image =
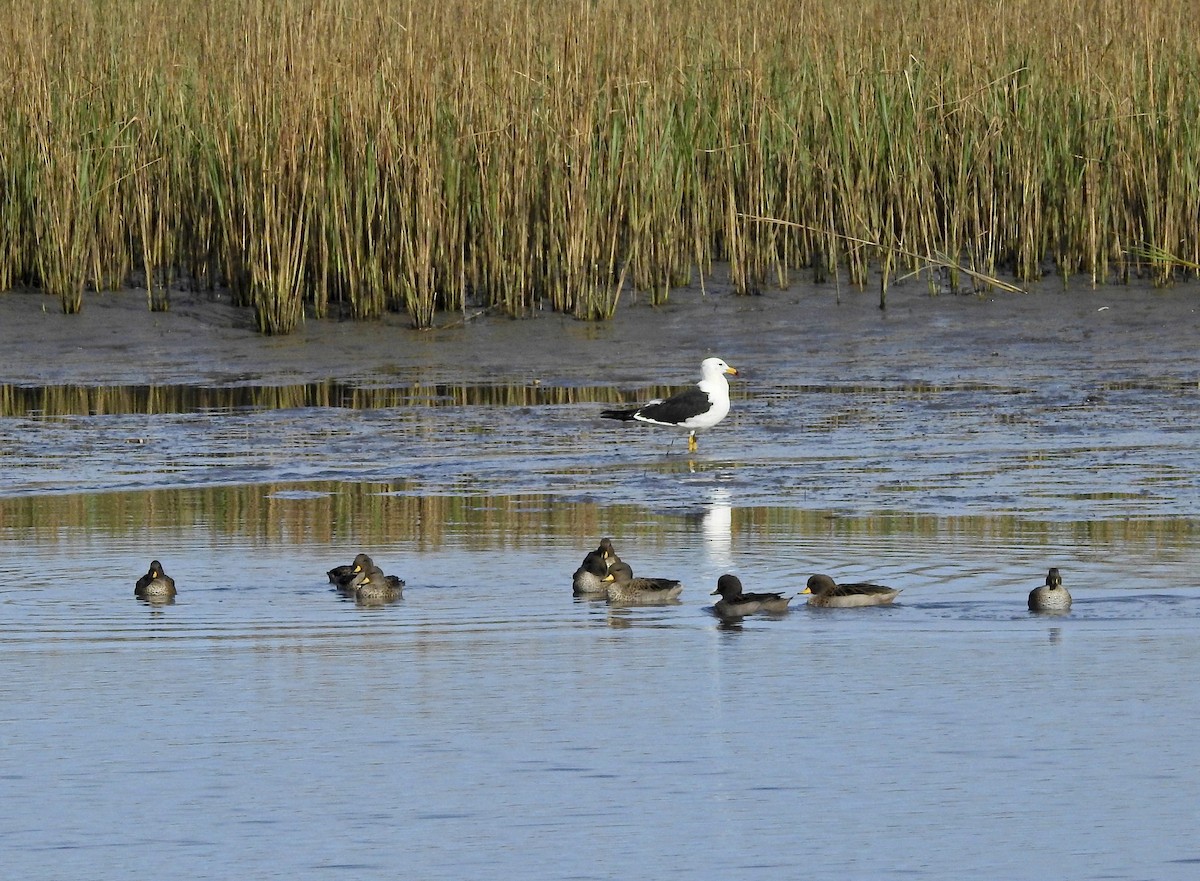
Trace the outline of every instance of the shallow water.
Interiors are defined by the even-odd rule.
[[[1,700],[0,843],[14,878],[236,877],[605,878],[629,876],[811,878],[1192,878],[1200,853],[1194,836],[1200,779],[1191,747],[1200,698],[1189,672],[1200,656],[1200,529],[1195,434],[1200,367],[1192,308],[1184,296],[1122,293],[1004,301],[913,298],[881,317],[864,304],[714,301],[716,342],[677,362],[701,307],[677,308],[601,329],[569,324],[572,358],[554,357],[527,323],[485,323],[446,333],[432,367],[410,367],[419,354],[325,370],[311,340],[271,343],[307,367],[267,380],[223,374],[216,357],[151,386],[108,362],[39,379],[12,369],[0,394]],[[740,369],[733,414],[690,457],[661,435],[596,420],[600,406],[692,380],[693,362],[714,350]],[[724,626],[708,612],[717,575],[736,571],[751,589],[796,591],[814,570],[904,589],[893,608],[794,611]],[[684,579],[680,604],[624,609],[570,598],[569,573],[604,534],[639,573]],[[402,601],[362,608],[331,591],[323,573],[363,549],[408,582]],[[1056,565],[1076,599],[1069,616],[1030,616],[1024,597]],[[138,603],[131,586],[157,556],[181,588],[173,605]]]
[[[555,317],[526,322],[482,321],[424,336],[386,327],[315,324],[293,339],[197,344],[194,329],[119,345],[88,370],[74,353],[48,370],[10,350],[0,351],[0,414],[3,495],[308,480],[409,481],[420,493],[556,494],[568,499],[699,510],[714,487],[728,487],[738,505],[794,506],[857,513],[887,511],[958,515],[1007,513],[1046,519],[1194,516],[1200,501],[1200,464],[1193,451],[1200,404],[1200,312],[1194,292],[1111,289],[990,299],[893,294],[886,313],[865,294],[841,302],[786,293],[752,298],[717,297],[658,310],[632,307],[599,328]],[[694,380],[699,359],[715,351],[739,369],[731,417],[702,438],[698,456],[683,456],[683,441],[645,426],[599,420],[603,407],[655,396]],[[23,330],[40,352],[63,315]],[[146,373],[171,380],[147,385]],[[141,313],[122,316],[125,328]]]

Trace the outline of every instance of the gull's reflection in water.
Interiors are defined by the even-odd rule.
[[[706,557],[715,569],[726,571],[732,567],[732,508],[730,504],[730,493],[727,488],[717,487],[711,491],[708,507],[702,515],[701,524],[704,536]]]

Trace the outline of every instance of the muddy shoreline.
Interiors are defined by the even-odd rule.
[[[752,376],[774,372],[787,383],[978,380],[1070,373],[1085,361],[1100,371],[1122,369],[1189,380],[1200,378],[1200,286],[1192,284],[1159,291],[1147,285],[1065,290],[1053,279],[1028,294],[930,295],[922,282],[891,288],[887,311],[880,311],[876,292],[812,284],[740,298],[725,285],[677,291],[664,307],[626,301],[611,322],[592,323],[545,311],[521,321],[479,313],[442,315],[440,328],[417,332],[397,313],[372,323],[311,318],[293,335],[269,338],[254,331],[250,309],[234,307],[224,293],[173,291],[169,313],[150,313],[141,289],[88,295],[82,314],[62,315],[55,299],[32,291],[0,294],[0,381],[23,385],[90,384],[270,384],[358,378],[368,382],[538,382],[559,384],[689,382],[701,358],[716,353]]]
[[[731,505],[827,510],[845,514],[1010,515],[1052,521],[1193,517],[1200,508],[1200,467],[1193,442],[1200,412],[1200,301],[1195,286],[1163,290],[1127,287],[1066,291],[1048,285],[1036,293],[930,297],[922,284],[893,289],[882,313],[873,293],[811,286],[746,298],[722,289],[680,291],[664,308],[628,302],[612,322],[593,324],[546,312],[525,320],[446,316],[442,329],[414,332],[399,315],[380,322],[309,321],[292,337],[264,337],[252,330],[248,313],[211,294],[176,294],[170,313],[150,313],[141,291],[92,296],[82,316],[63,316],[40,294],[0,295],[0,388],[10,408],[0,422],[0,449],[9,465],[0,479],[0,496],[323,482],[388,484],[407,494],[525,496],[698,512]],[[697,381],[699,360],[716,354],[737,368],[730,417],[702,437],[698,455],[685,456],[669,431],[597,418],[604,404],[631,402]],[[207,386],[238,388],[240,394],[180,394]],[[107,396],[87,389],[139,386]]]

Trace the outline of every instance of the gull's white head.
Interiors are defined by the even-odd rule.
[[[725,374],[737,375],[737,370],[719,358],[714,357],[703,360],[701,367],[703,376],[707,378],[719,376]]]

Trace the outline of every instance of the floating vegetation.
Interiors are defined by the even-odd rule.
[[[227,287],[266,333],[288,333],[307,315],[406,313],[415,327],[429,327],[439,311],[483,307],[516,317],[544,307],[592,320],[611,316],[628,290],[643,291],[656,303],[724,260],[739,293],[787,283],[797,269],[880,287],[924,271],[933,290],[999,286],[1002,273],[1023,283],[1051,271],[1100,283],[1143,272],[1163,284],[1200,265],[1200,63],[1191,34],[1194,4],[1054,1],[998,4],[747,0],[741,3],[496,0],[419,3],[414,0],[184,0],[16,0],[0,8],[0,287],[37,285],[72,313],[83,308],[87,290],[144,284],[150,309],[167,309],[172,284]]]

